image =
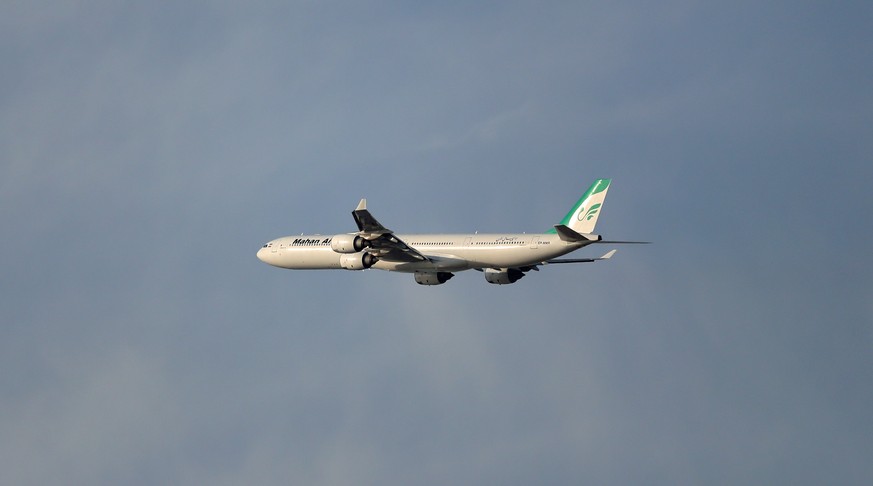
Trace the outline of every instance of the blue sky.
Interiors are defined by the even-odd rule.
[[[872,7],[857,3],[537,2],[424,3],[412,2],[163,2],[143,3],[89,2],[10,2],[0,7],[0,205],[0,272],[0,482],[12,484],[270,484],[665,484],[868,484],[873,476],[873,259],[870,252],[873,168]],[[400,232],[543,231],[559,220],[594,178],[614,178],[597,230],[609,238],[653,240],[647,247],[622,247],[609,263],[550,267],[511,286],[489,286],[478,272],[462,273],[444,286],[421,288],[409,276],[377,272],[290,272],[265,266],[253,256],[264,241],[297,232],[340,233],[354,229],[350,213],[362,196],[381,223]]]

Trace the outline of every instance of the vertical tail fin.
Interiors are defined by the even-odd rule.
[[[611,183],[611,179],[597,179],[588,189],[571,209],[563,219],[560,224],[564,225],[579,233],[593,233],[599,215],[609,187]],[[554,229],[549,232],[555,232]]]

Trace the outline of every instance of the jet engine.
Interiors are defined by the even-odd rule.
[[[484,271],[485,278],[488,283],[501,285],[514,283],[526,275],[520,270],[512,268],[507,270],[501,270],[486,268]]]
[[[338,253],[342,253],[346,254],[357,253],[370,246],[370,242],[360,236],[351,234],[342,234],[332,237],[330,245],[332,250]]]
[[[449,272],[423,272],[419,271],[414,273],[415,282],[421,285],[437,285],[445,283],[455,275]]]
[[[340,257],[340,264],[342,268],[349,270],[363,270],[372,267],[379,259],[372,254],[363,252],[365,253],[349,254],[345,254]]]

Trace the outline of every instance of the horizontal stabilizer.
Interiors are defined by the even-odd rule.
[[[576,259],[556,259],[550,260],[543,262],[544,264],[567,263],[588,263],[597,261],[610,259],[616,252],[615,248],[602,256],[598,258]]]
[[[650,244],[653,242],[645,241],[627,241],[605,240],[600,240],[596,242],[598,243],[609,244]]]
[[[562,224],[554,225],[554,227],[561,240],[568,242],[579,242],[586,241],[595,242],[601,240],[601,236],[593,234],[579,233],[567,226]]]

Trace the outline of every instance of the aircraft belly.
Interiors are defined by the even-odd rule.
[[[428,254],[430,261],[412,262],[378,261],[373,268],[391,271],[411,273],[418,271],[435,271],[452,272],[465,270],[472,268],[467,260],[455,256],[451,256]]]
[[[471,268],[513,268],[537,264],[554,257],[568,253],[572,249],[564,248],[532,249],[528,247],[516,247],[518,248],[481,249],[472,249],[467,252],[467,257]]]
[[[436,270],[434,266],[431,262],[402,262],[379,260],[372,268],[389,271],[410,273],[418,271],[434,271]]]
[[[340,262],[341,254],[333,251],[329,248],[292,248],[288,249],[280,250],[279,265],[286,268],[299,269],[337,269],[341,268]]]

